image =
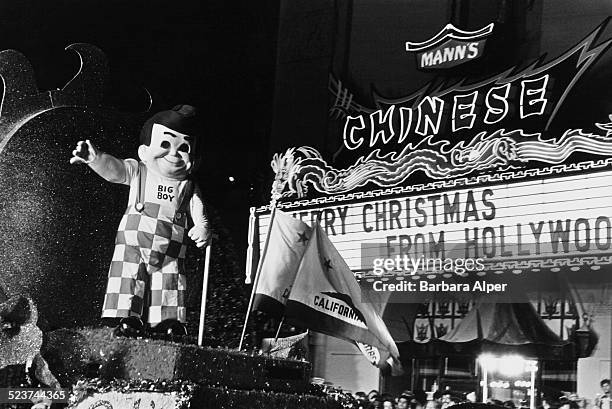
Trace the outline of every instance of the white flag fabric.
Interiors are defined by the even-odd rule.
[[[285,314],[287,319],[295,324],[332,336],[374,347],[379,357],[390,356],[395,359],[399,359],[398,349],[382,319],[376,311],[375,305],[369,302],[362,293],[353,273],[321,228],[317,224],[314,228],[296,275],[286,308]]]
[[[261,273],[257,284],[253,306],[253,310],[263,311],[278,317],[283,314],[286,302],[308,242],[313,230],[303,222],[276,208],[268,244],[262,257]]]
[[[356,345],[365,357],[369,360],[371,364],[379,368],[383,368],[390,367],[392,376],[399,376],[404,374],[403,368],[401,364],[398,360],[393,358],[390,354],[390,351],[386,350],[381,355],[381,351],[376,347],[358,342],[355,342]]]

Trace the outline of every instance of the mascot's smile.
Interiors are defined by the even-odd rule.
[[[181,158],[177,158],[169,157],[165,156],[167,157],[164,157],[165,160],[176,166],[184,166],[184,162]]]

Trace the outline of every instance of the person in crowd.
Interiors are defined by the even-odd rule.
[[[442,392],[440,400],[441,400],[441,409],[445,409],[448,407],[453,405],[452,400],[452,395],[451,391],[447,389]]]
[[[596,395],[595,402],[595,407],[599,409],[610,409],[610,379],[604,379],[600,381],[600,385],[602,392]]]
[[[379,395],[379,393],[378,391],[373,389],[367,394],[367,398],[369,402],[373,402],[375,398]]]
[[[423,409],[423,405],[418,401],[415,399],[413,399],[410,403],[410,409]]]
[[[393,397],[389,395],[384,395],[382,398],[383,402],[382,409],[395,409],[395,403]]]
[[[397,409],[408,409],[411,403],[411,398],[403,393],[399,396],[397,400]]]
[[[377,394],[373,395],[371,395],[369,409],[382,409],[384,401],[381,395]]]
[[[457,397],[453,396],[451,396],[448,401],[446,406],[447,408],[458,404],[463,402],[462,401],[462,400]]]
[[[428,400],[426,404],[425,409],[441,409],[441,404],[439,401],[435,400]]]
[[[552,398],[551,398],[547,396],[543,396],[541,399],[541,408],[544,409],[551,409],[552,405],[550,404],[553,402]]]
[[[563,400],[559,409],[579,409],[579,406],[577,402],[566,398],[566,399]]]
[[[427,394],[424,390],[420,389],[416,389],[415,391],[414,389],[413,395],[414,399],[419,402],[423,407],[427,401]]]
[[[476,397],[476,392],[474,391],[470,392],[465,394],[465,400],[466,402],[475,403],[477,398]]]
[[[365,408],[368,401],[366,393],[362,391],[359,391],[354,394],[354,397],[359,407],[363,407]]]

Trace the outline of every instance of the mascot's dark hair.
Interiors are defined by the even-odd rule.
[[[196,109],[192,106],[188,105],[177,105],[170,110],[158,112],[146,121],[140,133],[140,143],[143,145],[149,146],[151,141],[151,135],[153,124],[157,123],[158,124],[163,125],[173,130],[193,137],[197,139]]]

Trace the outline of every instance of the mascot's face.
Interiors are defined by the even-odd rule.
[[[140,159],[146,164],[147,168],[161,176],[171,179],[178,180],[183,180],[187,177],[193,166],[192,156],[194,149],[194,138],[171,129],[163,125],[155,123],[152,128],[150,146],[140,145],[138,152]]]

